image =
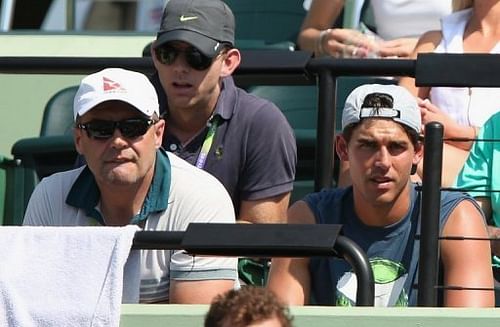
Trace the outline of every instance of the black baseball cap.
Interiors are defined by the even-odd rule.
[[[171,41],[184,41],[199,49],[202,53],[210,57],[214,57],[219,51],[221,43],[228,43],[232,46],[234,45],[235,25],[235,21],[233,13],[226,3],[220,0],[169,0],[166,4],[155,44],[155,48]]]

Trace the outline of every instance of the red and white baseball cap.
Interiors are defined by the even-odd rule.
[[[75,96],[73,105],[74,113],[74,119],[85,114],[99,104],[107,101],[116,100],[125,102],[131,105],[146,116],[150,117],[155,113],[159,118],[159,107],[157,94],[153,86],[144,74],[119,68],[108,68],[89,75],[82,79],[78,90]]]

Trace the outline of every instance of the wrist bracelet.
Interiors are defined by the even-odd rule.
[[[322,30],[319,34],[318,38],[317,39],[317,43],[316,47],[318,56],[324,55],[327,54],[324,48],[323,43],[324,39],[331,30],[332,29],[325,29],[327,30]]]

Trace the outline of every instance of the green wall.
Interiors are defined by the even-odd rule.
[[[39,134],[42,116],[44,107],[51,95],[66,86],[78,84],[82,75],[28,75],[6,74],[0,73],[0,155],[11,157],[10,151],[12,146],[18,139],[35,136]],[[8,33],[0,35],[0,56],[62,56],[117,57],[141,57],[144,46],[154,39],[154,35],[149,34],[45,34]]]
[[[0,142],[0,154],[11,158],[10,152],[12,145],[21,138],[32,137],[39,135],[44,106],[47,102],[51,95],[67,85],[77,84],[81,78],[80,76],[20,75],[0,74],[0,90],[2,90],[2,101],[0,101],[0,111],[1,115],[0,126],[1,133]]]
[[[409,326],[420,327],[469,327],[476,326],[487,327],[500,326],[500,308],[477,309],[441,308],[389,308],[355,307],[350,308],[332,307],[304,306],[306,307],[292,307],[291,312],[294,317],[293,326],[298,327],[403,327]],[[182,327],[203,326],[204,315],[208,310],[208,306],[202,305],[122,305],[120,327],[129,327],[146,326],[150,327],[171,326]]]

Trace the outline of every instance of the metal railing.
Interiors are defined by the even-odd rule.
[[[336,80],[340,76],[415,76],[417,86],[447,86],[496,87],[500,86],[500,55],[484,54],[420,54],[416,60],[334,59],[330,58],[312,59],[310,53],[298,51],[294,52],[272,50],[256,51],[243,51],[243,60],[241,66],[235,71],[235,81],[241,85],[275,84],[288,85],[298,85],[317,84],[319,92],[318,110],[315,182],[315,190],[332,185],[333,160],[333,136],[336,118],[334,113],[335,107]],[[0,73],[77,74],[90,73],[106,67],[121,67],[149,73],[153,71],[151,58],[66,58],[0,57]],[[425,176],[430,171],[441,171],[441,166],[437,161],[431,164],[435,168],[427,168],[424,173],[425,188],[423,192],[423,208],[428,208],[425,219],[431,222],[428,232],[430,236],[438,234],[439,209],[434,205],[440,202],[436,195],[429,194],[430,190],[440,190],[440,179],[435,176]],[[434,306],[436,302],[434,276],[438,276],[436,264],[420,264],[419,269],[419,276],[428,276],[431,280],[421,281],[418,305],[423,306]],[[432,252],[432,258],[436,258],[438,249],[435,243],[429,243],[425,253]],[[435,137],[429,136],[426,140],[431,141]],[[438,242],[437,238],[433,238],[432,242]]]
[[[362,249],[347,237],[339,235],[341,225],[260,224],[201,224],[191,223],[185,232],[160,232],[142,231],[135,234],[133,245],[133,249],[184,249],[188,254],[199,255],[262,257],[287,257],[336,256],[344,259],[350,263],[357,278],[357,285],[356,306],[374,306],[374,283],[372,270],[368,258]]]

